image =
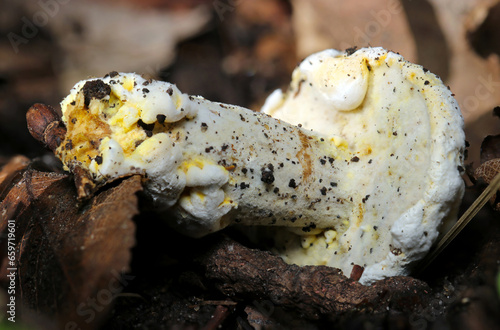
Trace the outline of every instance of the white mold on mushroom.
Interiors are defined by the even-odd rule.
[[[314,243],[306,249],[296,248],[298,239],[282,233],[281,241],[287,246],[281,252],[286,261],[301,264],[344,265],[343,270],[348,270],[351,262],[365,267],[361,282],[366,283],[387,276],[405,274],[409,263],[420,259],[427,253],[439,234],[439,229],[446,230],[455,217],[463,193],[464,185],[460,175],[462,170],[464,145],[463,121],[456,101],[438,77],[419,66],[408,62],[398,55],[380,48],[360,49],[350,56],[334,50],[323,51],[306,58],[294,72],[290,88],[285,94],[278,90],[271,95],[262,110],[275,117],[329,136],[337,136],[337,147],[344,148],[359,161],[350,163],[343,175],[349,177],[339,188],[350,196],[354,196],[353,203],[357,206],[349,220],[348,229],[338,237],[338,248],[349,253],[325,253],[331,246],[324,234],[314,235]]]
[[[360,282],[367,283],[383,277],[407,273],[411,263],[423,257],[437,237],[442,222],[453,218],[462,195],[463,185],[458,168],[462,166],[464,142],[460,112],[452,95],[436,76],[394,54],[378,48],[360,50],[350,55],[331,50],[310,56],[294,71],[290,88],[284,93],[279,90],[270,96],[263,109],[271,116],[181,93],[174,85],[164,82],[146,80],[135,74],[113,73],[101,79],[92,79],[79,82],[61,104],[68,133],[57,153],[67,168],[83,167],[98,184],[133,172],[146,176],[145,190],[159,210],[173,214],[175,229],[198,238],[234,223],[268,226],[280,229],[267,231],[275,236],[276,249],[288,263],[319,264],[337,267],[349,274],[354,264],[366,267]]]

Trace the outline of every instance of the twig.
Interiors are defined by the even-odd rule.
[[[282,259],[267,252],[248,248],[228,238],[222,238],[210,247],[207,252],[195,259],[195,263],[201,266],[204,274],[216,288],[229,297],[239,295],[259,301],[264,301],[272,305],[296,310],[304,317],[311,319],[318,319],[322,314],[331,316],[354,311],[381,311],[386,312],[388,307],[405,310],[427,303],[428,286],[423,282],[409,277],[398,276],[379,281],[370,286],[365,286],[356,281],[345,277],[339,269],[323,266],[306,266],[288,265]]]

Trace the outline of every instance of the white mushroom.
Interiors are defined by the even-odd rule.
[[[68,135],[56,152],[68,169],[83,167],[98,184],[131,173],[140,173],[146,176],[145,190],[160,211],[173,215],[173,226],[183,233],[197,237],[222,229],[232,223],[285,227],[290,230],[273,230],[278,250],[287,262],[302,264],[321,264],[337,267],[349,274],[354,264],[367,267],[360,282],[367,283],[382,277],[407,273],[410,263],[423,257],[437,237],[442,220],[454,218],[463,190],[459,169],[463,160],[464,137],[460,112],[451,94],[436,76],[394,54],[378,48],[360,50],[350,55],[334,51],[327,51],[310,56],[295,70],[290,88],[286,93],[276,92],[270,97],[263,110],[284,121],[239,107],[214,102],[181,93],[173,84],[144,79],[134,74],[113,73],[101,79],[92,79],[79,82],[61,104]]]
[[[354,210],[347,230],[340,235],[334,249],[351,250],[346,254],[325,253],[331,246],[330,239],[326,234],[309,236],[305,248],[297,248],[297,238],[293,239],[282,231],[280,241],[288,246],[280,252],[287,262],[302,264],[344,265],[343,270],[348,270],[351,262],[366,267],[360,281],[367,283],[385,276],[404,274],[410,262],[422,259],[441,232],[446,232],[455,220],[464,187],[460,174],[463,170],[464,135],[463,122],[457,102],[438,77],[420,66],[407,62],[399,55],[380,48],[365,48],[350,55],[334,50],[327,50],[307,57],[293,73],[291,85],[284,95],[279,89],[269,97],[262,111],[293,124],[298,124],[328,136],[337,136],[337,147],[344,148],[360,159],[342,174],[349,178],[348,184],[339,187],[353,197],[358,209]]]

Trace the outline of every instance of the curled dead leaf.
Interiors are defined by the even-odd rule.
[[[130,177],[99,193],[91,199],[83,203],[78,202],[74,184],[68,175],[41,172],[30,169],[18,172],[17,181],[13,180],[0,205],[0,229],[5,235],[9,219],[15,222],[15,259],[14,266],[17,270],[18,298],[19,306],[24,306],[37,313],[47,316],[55,322],[54,326],[62,328],[73,325],[83,329],[95,328],[112,305],[113,299],[123,288],[127,282],[121,277],[121,273],[128,271],[131,257],[130,250],[135,243],[135,226],[131,218],[138,213],[136,192],[142,189],[140,176]],[[9,260],[6,254],[7,249],[2,249],[0,260],[4,266]],[[7,268],[3,267],[1,277],[4,282]]]
[[[500,173],[500,158],[496,158],[494,159],[488,160],[481,164],[474,172],[474,178],[479,181],[486,182],[484,183],[490,184],[498,173]],[[500,211],[500,201],[498,201],[499,194],[498,191],[495,197],[495,195],[490,199],[490,203],[496,211]]]
[[[475,170],[474,175],[477,180],[483,180],[484,182],[489,184],[493,179],[500,171],[500,158],[495,158],[497,159],[492,159],[487,161],[483,163]]]

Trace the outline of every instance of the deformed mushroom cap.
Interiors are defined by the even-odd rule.
[[[219,230],[233,223],[267,227],[264,234],[273,236],[276,251],[289,263],[334,266],[349,274],[353,268],[365,267],[359,282],[366,283],[387,276],[406,274],[411,264],[425,255],[446,223],[455,217],[463,191],[460,169],[463,164],[464,136],[460,111],[450,92],[436,76],[392,53],[379,48],[368,48],[349,54],[329,50],[310,56],[294,71],[290,87],[285,94],[279,90],[270,96],[263,110],[272,116],[183,94],[171,83],[146,80],[137,75],[113,72],[103,78],[80,81],[61,104],[67,135],[56,152],[67,168],[86,171],[89,178],[101,184],[127,174],[140,173],[146,178],[145,191],[159,211],[168,213],[173,227],[186,234],[197,237]]]
[[[327,50],[308,57],[294,71],[289,89],[284,93],[279,90],[274,92],[263,107],[263,111],[275,117],[335,138],[337,147],[347,149],[353,158],[343,160],[351,164],[344,175],[350,178],[341,188],[356,197],[359,208],[354,209],[348,230],[339,238],[339,249],[351,250],[349,254],[339,257],[328,252],[329,240],[325,234],[321,240],[310,236],[308,249],[292,248],[292,242],[281,252],[288,262],[303,264],[321,264],[333,265],[349,263],[355,258],[365,269],[361,282],[369,282],[385,276],[403,274],[411,262],[418,260],[426,254],[440,233],[447,230],[456,217],[464,189],[462,177],[465,140],[462,117],[457,103],[452,94],[437,76],[420,66],[407,62],[402,56],[380,48],[363,48],[349,55],[335,50]],[[282,241],[291,241],[286,234]]]

